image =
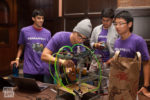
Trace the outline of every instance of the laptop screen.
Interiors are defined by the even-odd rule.
[[[48,85],[43,86],[43,87],[42,89],[42,85],[39,87],[35,79],[28,78],[18,77],[12,77],[12,78],[19,89],[21,90],[34,91],[39,92],[44,89],[48,87]],[[43,82],[43,84],[44,84],[44,83]]]
[[[12,87],[13,86],[8,80],[4,79],[1,77],[0,78],[0,89],[3,89],[3,87]]]

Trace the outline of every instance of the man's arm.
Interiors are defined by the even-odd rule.
[[[44,48],[43,52],[41,56],[41,60],[47,62],[47,63],[51,62],[53,65],[56,59],[56,57],[52,56],[52,51],[47,48]],[[71,67],[74,66],[74,62],[71,60],[69,60],[59,59],[59,64],[61,64],[67,67]]]
[[[143,61],[143,65],[144,77],[144,86],[149,86],[150,84],[149,83],[150,77],[149,76],[150,72],[149,61]]]
[[[149,85],[150,77],[150,68],[149,63],[150,65],[149,61],[144,61],[143,64],[144,80],[144,85],[138,92],[138,93],[142,92],[145,96],[150,97],[150,91],[149,93],[146,87],[148,87],[150,84]]]
[[[52,56],[52,51],[47,48],[44,48],[43,52],[41,56],[41,60],[47,62],[47,63],[51,62],[53,65],[54,63],[56,59],[56,58]],[[63,63],[64,60],[60,59],[59,62],[59,63]]]
[[[20,59],[22,53],[24,48],[24,45],[20,45],[18,49],[17,57],[15,57]]]
[[[13,64],[16,64],[16,67],[20,66],[19,65],[19,61],[24,48],[24,45],[19,45],[19,46],[16,58],[13,62],[12,60],[10,66],[13,66]]]

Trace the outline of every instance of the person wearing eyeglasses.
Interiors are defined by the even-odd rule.
[[[102,63],[101,62],[103,72],[102,75],[103,76],[104,76],[102,80],[102,89],[101,91],[105,92],[103,93],[108,93],[108,78],[109,70],[110,68],[105,66],[109,60],[114,54],[114,44],[115,40],[119,37],[118,36],[117,32],[113,24],[114,12],[114,10],[110,8],[106,8],[102,10],[101,18],[102,24],[97,26],[94,28],[91,36],[90,43],[91,47],[95,50],[95,54],[99,57],[99,59]],[[98,66],[95,60],[93,58],[92,64],[91,62],[90,70],[92,71],[97,70]]]
[[[121,57],[134,58],[134,57],[136,53],[136,52],[140,52],[141,54],[142,62],[142,66],[141,70],[143,70],[144,80],[143,86],[142,87],[139,92],[143,92],[143,94],[149,97],[150,97],[150,91],[149,93],[147,89],[150,87],[149,81],[150,83],[149,78],[150,80],[149,74],[150,76],[149,67],[149,62],[150,58],[146,42],[145,41],[142,37],[136,34],[132,33],[133,27],[133,20],[134,22],[132,15],[127,11],[121,11],[115,15],[114,20],[114,24],[118,33],[120,36],[121,37],[117,39],[114,46],[116,52],[118,50],[120,51],[120,55]],[[142,76],[141,74],[140,78]]]
[[[74,44],[78,44],[82,43],[87,40],[90,36],[91,35],[92,27],[90,19],[85,19],[83,20],[82,20],[74,27],[73,32],[64,32],[66,31],[57,32],[51,39],[48,43],[46,47],[44,48],[41,58],[42,60],[48,63],[51,62],[53,65],[54,63],[56,58],[53,56],[52,55],[57,52],[58,52],[59,49],[64,46],[73,46]],[[60,64],[66,67],[72,67],[76,64],[71,60],[59,59],[59,64]],[[54,66],[51,66],[51,70],[53,74],[55,73],[54,70]],[[49,71],[48,72],[49,74]]]

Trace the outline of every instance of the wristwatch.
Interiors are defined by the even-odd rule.
[[[143,84],[143,87],[149,91],[150,91],[150,85],[148,86],[144,86]]]

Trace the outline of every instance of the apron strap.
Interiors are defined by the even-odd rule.
[[[113,57],[115,61],[118,59],[120,52],[121,51],[116,51],[114,56]]]
[[[136,55],[134,59],[137,60],[138,60],[139,64],[138,65],[139,70],[141,70],[141,64],[142,62],[141,57],[141,53],[140,52],[136,52]],[[114,56],[113,57],[116,62],[119,56],[120,52],[121,51],[118,51],[120,50],[116,51]]]
[[[142,62],[141,57],[141,53],[140,52],[136,52],[135,60],[138,60],[139,63],[138,64],[139,70],[141,70],[141,64]]]

